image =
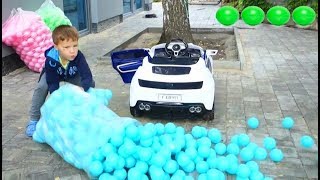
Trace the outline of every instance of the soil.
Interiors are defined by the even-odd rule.
[[[193,34],[193,39],[194,37],[195,42],[194,44],[198,45],[205,49],[217,49],[218,51],[217,55],[212,59],[217,60],[238,61],[238,54],[235,37],[234,34],[228,33],[220,32],[218,33],[201,33]],[[159,33],[145,33],[143,34],[137,38],[137,40],[127,45],[124,49],[145,48],[150,48],[155,45],[158,44],[161,34]]]

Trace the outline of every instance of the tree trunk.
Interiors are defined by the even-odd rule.
[[[193,43],[194,41],[191,32],[190,24],[189,19],[188,4],[188,0],[162,0],[163,14],[163,30],[159,43],[170,42],[171,39],[177,38],[181,39],[187,43]]]

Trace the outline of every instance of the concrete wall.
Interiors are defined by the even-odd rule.
[[[120,0],[113,1],[107,0],[91,0],[91,17],[92,23],[98,23],[105,20],[122,14],[123,12],[123,2]]]
[[[31,11],[36,11],[41,6],[44,1],[45,0],[2,0],[2,25],[10,16],[11,12],[13,8],[16,8],[21,7],[22,10]],[[4,57],[14,53],[14,50],[10,47],[9,47],[2,43],[2,57]],[[55,5],[63,10],[63,0],[51,0],[53,1]]]

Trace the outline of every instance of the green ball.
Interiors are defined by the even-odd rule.
[[[220,8],[219,8],[216,14],[216,18],[222,25],[229,26],[235,23],[239,18],[239,14],[238,10],[231,6],[224,6]]]
[[[300,6],[296,8],[295,8],[293,12],[292,13],[292,18],[295,23],[302,26],[307,26],[312,24],[316,18],[316,14],[314,10],[310,7],[306,6]]]
[[[267,20],[273,25],[280,26],[286,24],[290,19],[290,13],[288,9],[282,6],[275,6],[271,8],[267,11]]]
[[[264,11],[259,7],[255,6],[248,6],[242,11],[241,16],[242,20],[247,24],[253,26],[258,25],[263,22],[263,21],[265,17]]]

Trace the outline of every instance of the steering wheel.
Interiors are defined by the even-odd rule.
[[[182,39],[173,39],[168,43],[166,43],[165,47],[165,51],[167,55],[171,57],[172,55],[176,57],[178,56],[182,56],[186,54],[188,46],[187,42],[186,44]]]

